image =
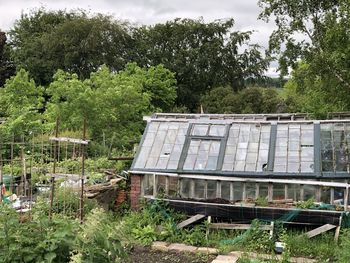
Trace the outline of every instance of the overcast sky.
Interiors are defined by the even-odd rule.
[[[75,0],[0,0],[0,29],[7,30],[11,28],[16,19],[19,19],[22,12],[29,12],[31,9],[43,6],[50,10],[67,9],[67,10],[80,8],[88,10],[92,13],[101,13],[114,15],[117,19],[122,19],[139,24],[153,24],[159,22],[163,22],[177,18],[196,18],[203,17],[205,21],[211,21],[217,19],[234,18],[235,22],[235,29],[243,31],[254,30],[251,40],[252,43],[257,43],[265,47],[267,46],[269,36],[274,28],[274,23],[267,24],[257,19],[258,15],[261,10],[258,5],[256,0],[172,0]],[[268,75],[274,75],[274,69],[270,68]]]

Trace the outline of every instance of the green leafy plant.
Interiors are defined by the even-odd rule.
[[[311,198],[305,201],[299,201],[296,205],[297,208],[304,209],[309,209],[313,207],[314,207],[315,199],[313,198]]]
[[[74,262],[114,262],[118,262],[126,256],[121,240],[121,229],[114,226],[116,223],[111,216],[106,213],[102,208],[95,208],[88,214],[84,223],[81,227],[76,239],[75,247],[72,258]]]
[[[259,206],[264,207],[268,206],[268,201],[266,197],[258,197],[255,201],[256,205]]]
[[[150,225],[148,225],[141,228],[136,228],[132,230],[133,235],[135,239],[139,240],[143,245],[150,245],[153,241],[157,240],[157,235],[156,231],[154,227]]]

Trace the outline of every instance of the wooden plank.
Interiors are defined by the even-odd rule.
[[[134,156],[129,157],[125,156],[121,156],[123,157],[109,157],[108,160],[124,161],[133,160],[134,158]]]
[[[49,140],[52,141],[63,142],[67,142],[77,144],[82,144],[87,145],[88,143],[88,141],[86,140],[77,139],[73,138],[63,137],[49,137]]]
[[[306,233],[307,237],[310,238],[311,238],[320,234],[328,231],[337,227],[337,226],[330,224],[326,224],[322,226],[312,230]]]
[[[337,244],[339,237],[340,232],[342,221],[342,214],[339,219],[339,223],[337,227],[335,233],[334,240]]]
[[[213,223],[209,225],[209,228],[216,229],[223,229],[240,230],[246,230],[252,227],[252,225],[250,224],[239,224],[221,223]],[[273,229],[273,225],[260,225],[259,227],[261,230],[272,231]]]
[[[179,229],[184,228],[184,227],[189,225],[199,220],[204,218],[205,216],[206,215],[198,214],[194,216],[193,216],[186,220],[185,220],[177,225],[178,230]]]
[[[292,203],[293,203],[293,199],[282,199],[280,200],[272,200],[271,203],[276,204]]]

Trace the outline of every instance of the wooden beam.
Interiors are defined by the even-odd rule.
[[[328,231],[337,227],[337,226],[330,224],[326,224],[322,226],[312,230],[306,233],[306,236],[309,238],[311,238],[320,234]]]
[[[209,228],[216,229],[223,229],[240,230],[246,230],[251,228],[253,226],[250,224],[238,224],[220,223],[213,223],[209,225]],[[261,225],[258,227],[262,230],[270,231],[273,230],[273,225]]]
[[[77,144],[81,144],[86,145],[88,144],[88,140],[84,140],[72,138],[64,137],[49,137],[49,140],[52,141],[63,142],[67,142]]]
[[[185,220],[177,225],[177,229],[180,229],[185,227],[199,220],[204,218],[205,216],[206,215],[198,214],[196,215],[189,218],[190,219]]]
[[[134,159],[134,156],[130,156],[132,157],[109,157],[108,160],[125,161],[132,160]]]

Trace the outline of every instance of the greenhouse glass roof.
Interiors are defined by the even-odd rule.
[[[159,172],[165,172],[183,174],[196,174],[257,177],[317,177],[350,178],[350,120],[308,120],[306,114],[242,115],[177,114],[156,114],[147,119],[147,126],[132,166],[132,171]]]

